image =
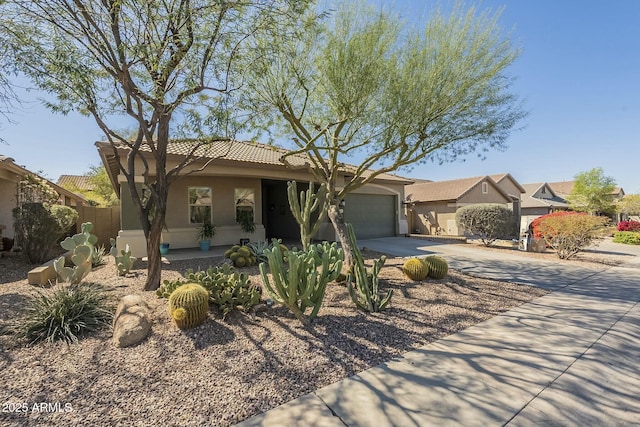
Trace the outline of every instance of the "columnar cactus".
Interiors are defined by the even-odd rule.
[[[68,237],[60,244],[62,248],[72,252],[71,255],[71,262],[75,265],[72,267],[65,267],[66,260],[63,256],[54,261],[54,269],[61,280],[75,284],[80,282],[91,270],[91,261],[97,240],[97,236],[90,233],[93,228],[93,224],[89,222],[81,224],[81,233],[76,234],[72,237]]]
[[[274,300],[288,307],[302,324],[306,324],[317,316],[325,293],[327,283],[334,280],[341,270],[344,257],[343,249],[338,249],[336,243],[327,243],[312,245],[305,251],[289,250],[287,254],[288,269],[285,268],[284,259],[280,244],[274,240],[274,249],[267,249],[263,252],[267,257],[272,281],[268,278],[265,263],[261,263],[259,267],[266,289]],[[308,318],[304,315],[307,308],[312,308]]]
[[[406,276],[410,279],[414,281],[420,281],[424,280],[427,276],[429,272],[429,268],[427,264],[422,262],[419,258],[410,258],[404,263],[403,267],[403,271]]]
[[[434,255],[424,258],[423,262],[429,268],[428,277],[439,280],[445,277],[448,271],[448,266],[447,262],[442,258]]]
[[[299,225],[301,242],[303,246],[303,250],[307,250],[310,244],[312,238],[316,235],[328,212],[327,207],[328,202],[326,185],[323,183],[319,188],[317,192],[314,192],[314,182],[310,182],[308,190],[300,192],[298,197],[296,180],[287,182],[287,191],[290,209]],[[313,212],[319,209],[319,213],[313,224],[311,223]]]
[[[351,298],[358,308],[370,312],[377,312],[383,310],[389,303],[393,294],[393,289],[389,290],[384,297],[379,293],[379,287],[378,276],[379,272],[387,259],[384,255],[378,260],[373,260],[373,265],[370,271],[366,269],[362,255],[358,247],[352,224],[347,224],[347,230],[353,251],[353,262],[352,269],[347,276],[347,285]]]
[[[177,326],[181,329],[187,329],[195,327],[201,324],[206,320],[207,316],[209,296],[208,291],[201,285],[194,283],[189,283],[179,287],[170,294],[169,301],[169,313],[174,320]]]

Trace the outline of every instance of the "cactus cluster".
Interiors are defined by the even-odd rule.
[[[176,280],[174,281],[165,280],[156,292],[157,297],[169,298],[175,290],[183,286],[188,283],[196,283],[205,288],[208,292],[210,301],[218,306],[222,312],[224,319],[233,309],[248,310],[260,301],[262,290],[259,286],[254,285],[250,282],[247,274],[235,271],[231,266],[225,264],[218,267],[211,267],[206,270],[200,270],[196,272],[192,270],[188,270],[186,274],[187,281]]]
[[[347,223],[347,231],[353,250],[353,255],[354,261],[351,270],[347,276],[347,285],[351,299],[356,305],[360,309],[370,312],[377,312],[383,310],[389,303],[393,294],[393,289],[389,290],[384,297],[379,291],[379,286],[378,275],[386,260],[384,255],[378,260],[374,260],[371,270],[367,271],[362,255],[358,247],[353,226]]]
[[[317,192],[314,191],[314,182],[310,182],[307,191],[300,191],[298,196],[296,180],[287,182],[287,192],[290,209],[299,225],[301,242],[304,250],[308,250],[312,238],[316,235],[328,212],[327,205],[328,205],[327,188],[325,183],[321,184]],[[316,210],[319,212],[313,223],[311,223],[313,214]]]
[[[443,258],[433,255],[425,258],[421,261],[428,267],[428,277],[434,279],[439,280],[443,278],[447,275],[448,270],[448,266],[447,262]]]
[[[117,250],[116,243],[115,239],[111,238],[110,241],[111,245],[110,254],[114,257],[117,270],[119,276],[123,276],[129,273],[133,265],[137,258],[131,256],[131,251],[128,244],[125,245],[125,249],[121,250],[121,254],[119,256]]]
[[[429,272],[429,268],[427,264],[423,263],[420,259],[414,257],[407,260],[404,264],[402,268],[403,272],[408,278],[414,281],[420,281],[424,280],[427,276]]]
[[[91,271],[92,265],[91,261],[97,240],[97,236],[90,233],[93,228],[93,223],[88,222],[81,225],[81,232],[71,237],[68,237],[60,243],[61,247],[71,252],[70,260],[73,264],[73,267],[67,267],[65,257],[60,257],[53,262],[55,272],[62,281],[77,284]]]
[[[341,270],[344,257],[343,249],[338,249],[336,242],[330,244],[326,241],[322,244],[312,245],[305,251],[300,251],[293,249],[287,253],[286,260],[289,268],[285,267],[285,258],[280,244],[274,240],[274,247],[270,250],[265,250],[271,275],[271,281],[268,276],[265,262],[260,264],[260,271],[266,288],[274,300],[288,307],[301,323],[306,324],[317,316],[324,297],[327,283],[334,280]],[[307,316],[304,312],[310,307],[312,312]]]
[[[237,268],[242,268],[242,267],[255,265],[257,262],[257,258],[251,251],[248,247],[244,246],[234,245],[233,247],[225,252],[224,256],[232,261],[234,266]]]
[[[205,288],[196,283],[187,283],[173,291],[169,298],[169,313],[177,325],[181,329],[187,329],[195,327],[203,323],[207,317],[209,294]]]

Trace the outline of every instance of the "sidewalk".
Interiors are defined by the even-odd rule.
[[[636,369],[640,355],[640,280],[638,272],[640,257],[625,265],[600,271],[563,264],[543,262],[484,251],[477,252],[463,245],[424,245],[420,242],[420,253],[445,253],[451,264],[475,274],[514,279],[519,282],[533,283],[555,291],[545,296],[398,358],[321,389],[239,424],[243,426],[491,426],[569,425],[573,426],[638,425],[640,421],[640,372]],[[393,250],[403,251],[409,243],[399,240]],[[375,241],[367,241],[364,246],[374,249]],[[385,241],[387,252],[391,242]]]

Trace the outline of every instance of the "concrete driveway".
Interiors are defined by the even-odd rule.
[[[621,266],[596,270],[569,263],[544,261],[512,254],[475,249],[469,245],[437,243],[408,238],[387,238],[361,241],[360,245],[397,256],[408,256],[436,254],[446,257],[452,267],[475,274],[537,285],[553,290],[547,295],[393,360],[321,389],[241,423],[242,426],[376,426],[640,426],[640,374],[637,367],[640,359],[640,256],[631,257],[629,262]],[[608,248],[617,251],[618,245]]]

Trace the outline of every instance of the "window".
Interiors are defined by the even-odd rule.
[[[235,205],[236,209],[236,222],[241,224],[248,223],[253,223],[254,221],[255,191],[251,188],[236,188],[234,192]]]
[[[199,224],[204,222],[207,217],[211,222],[212,216],[212,192],[210,187],[189,187],[188,190],[190,223],[195,223]]]
[[[482,182],[482,193],[484,194],[488,194],[488,183],[486,182]]]

